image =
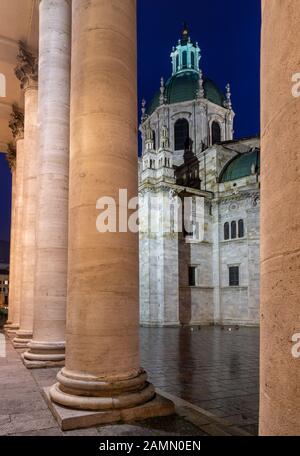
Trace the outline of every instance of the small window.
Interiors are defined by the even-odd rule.
[[[238,223],[238,236],[239,238],[243,238],[244,236],[244,222],[243,220],[239,220]]]
[[[229,286],[235,287],[233,286],[239,286],[239,267],[237,266],[232,266],[230,267],[229,268]]]
[[[194,267],[190,266],[189,269],[189,286],[194,287],[192,286],[196,286],[196,267]]]
[[[221,141],[221,130],[220,125],[218,122],[214,121],[212,124],[211,130],[212,140],[212,145],[213,145]]]
[[[232,221],[234,222],[231,222],[231,239],[236,239],[237,237],[237,226],[236,221]]]
[[[5,76],[1,73],[0,74],[0,98],[5,98],[6,96],[6,80]]]
[[[227,221],[224,225],[224,240],[229,240],[230,236],[229,229],[229,224]]]

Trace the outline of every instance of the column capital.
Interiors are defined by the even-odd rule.
[[[23,41],[19,41],[19,52],[17,56],[17,61],[18,63],[15,69],[15,73],[16,77],[20,80],[21,89],[26,89],[33,86],[37,86],[38,80],[38,59],[36,55],[30,51],[27,45]]]
[[[8,143],[7,148],[7,153],[6,157],[10,168],[12,173],[13,173],[16,167],[16,147],[14,143]]]
[[[9,127],[11,129],[13,136],[16,141],[23,138],[24,136],[24,114],[16,104],[13,104],[12,108],[12,112],[10,116]]]

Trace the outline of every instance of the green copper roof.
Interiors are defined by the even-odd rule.
[[[172,104],[196,99],[198,90],[199,73],[194,71],[186,71],[177,73],[168,80],[165,87],[165,94],[168,104]],[[222,92],[213,81],[204,78],[204,84],[205,98],[214,103],[220,106],[224,105],[225,98]],[[148,105],[147,114],[151,115],[159,105],[159,100],[160,92],[157,92],[152,100]]]
[[[258,174],[260,173],[260,151],[257,149],[253,149],[252,151],[245,153],[239,155],[233,158],[224,168],[220,177],[220,182],[227,182],[232,181],[251,175],[251,168],[254,163],[255,169]]]

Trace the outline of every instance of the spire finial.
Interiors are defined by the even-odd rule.
[[[143,123],[145,121],[147,116],[146,115],[146,100],[144,99],[142,99],[142,107],[141,109],[142,115],[141,119]]]
[[[189,28],[186,22],[183,23],[182,38],[182,43],[186,43],[185,44],[189,41],[190,36],[189,32]]]
[[[164,79],[165,78],[161,77],[160,84],[160,105],[163,105],[165,101],[164,92],[165,92]]]
[[[188,37],[189,35],[189,28],[187,22],[184,22],[183,25],[183,30],[182,34],[184,38],[185,36]]]
[[[198,83],[199,85],[197,94],[197,98],[199,99],[203,99],[205,96],[204,88],[203,73],[201,69],[199,71],[199,79]]]
[[[229,82],[226,86],[226,97],[225,106],[226,108],[231,110],[232,108],[231,92],[231,88]]]

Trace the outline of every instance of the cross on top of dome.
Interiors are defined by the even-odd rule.
[[[183,27],[182,35],[181,44],[186,44],[189,40],[190,39],[189,30],[188,26],[186,22],[184,22]]]

